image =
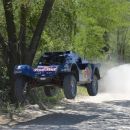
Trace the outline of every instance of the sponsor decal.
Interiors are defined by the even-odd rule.
[[[56,71],[57,70],[57,66],[39,66],[33,70],[36,72],[40,72],[39,71],[41,72],[46,71]]]

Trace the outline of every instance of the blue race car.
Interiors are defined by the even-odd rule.
[[[24,102],[26,93],[32,88],[36,86],[43,86],[46,96],[54,96],[55,92],[57,88],[58,87],[63,89],[65,97],[68,99],[74,99],[76,95],[77,91],[77,85],[86,87],[89,95],[91,96],[95,96],[98,92],[98,80],[100,79],[100,75],[99,70],[100,64],[93,64],[88,62],[88,61],[81,59],[81,57],[74,53],[70,51],[67,51],[63,52],[47,52],[42,56],[41,57],[38,63],[36,68],[34,68],[28,65],[21,65],[15,66],[14,73],[16,78],[15,85],[15,93],[16,97],[19,102]],[[25,90],[26,87],[26,92]]]

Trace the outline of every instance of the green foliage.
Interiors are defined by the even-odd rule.
[[[130,24],[129,19],[129,7],[130,3],[126,0],[122,1],[123,0],[119,0],[118,2],[114,0],[82,0],[78,1],[78,0],[76,2],[77,8],[76,13],[77,11],[77,26],[78,30],[74,38],[74,49],[75,51],[80,53],[82,56],[91,58],[95,58],[95,54],[98,57],[102,57],[103,55],[99,51],[104,45],[105,47],[105,42],[103,36],[105,31],[106,32],[111,33],[115,31],[118,27],[123,27],[121,26],[129,27]],[[111,36],[110,38],[109,40],[111,40]],[[109,44],[111,44],[110,41],[109,42]],[[114,44],[116,43],[111,43]]]
[[[65,0],[56,0],[55,5],[54,3],[53,9],[48,19],[47,26],[46,24],[46,29],[41,40],[41,44],[39,48],[44,51],[44,50],[49,51],[55,51],[71,50],[72,48],[72,38],[75,19],[75,15],[74,14],[75,12],[74,7],[74,3],[70,0],[71,1]]]
[[[30,102],[33,104],[45,104],[50,107],[53,107],[50,105],[54,105],[55,104],[64,97],[63,95],[63,91],[62,93],[61,89],[58,89],[56,95],[52,97],[46,97],[44,93],[44,88],[42,87],[38,87],[40,88],[35,88],[31,90],[29,98],[30,98]]]
[[[78,96],[88,96],[87,88],[86,87],[78,86],[77,93]]]
[[[7,71],[6,67],[2,65],[2,64],[1,62],[0,71],[0,102],[4,102],[8,101],[9,97],[8,93],[9,95],[9,86],[8,88],[9,84],[8,83],[9,79],[7,75]]]
[[[118,27],[129,27],[130,24],[129,19],[129,7],[130,3],[126,0],[122,1],[122,0],[115,1],[115,0],[71,0],[56,0],[51,13],[47,22],[46,28],[43,34],[41,39],[41,43],[38,50],[36,58],[44,52],[47,51],[73,50],[85,57],[93,58],[95,55],[99,57],[100,55],[102,58],[102,54],[98,51],[104,46],[104,42],[103,35],[105,31],[106,31],[113,34]],[[24,3],[27,7],[27,37],[26,35],[27,45],[28,45],[33,33],[39,17],[41,13],[41,10],[44,4],[44,0],[23,0],[19,2],[19,0],[14,0],[13,3],[15,21],[17,32],[19,32],[20,10],[20,5]],[[0,5],[1,6],[0,11],[1,20],[0,23],[1,31],[6,37],[5,26],[4,12],[3,10],[2,1]],[[112,46],[116,43],[111,42]],[[109,41],[112,41],[111,37],[110,37]]]
[[[42,54],[47,51],[57,51],[72,50],[73,48],[73,37],[75,29],[76,20],[75,7],[75,3],[71,0],[56,0],[51,13],[48,19],[45,30],[41,38],[41,43],[37,52],[37,54],[35,58],[34,63],[36,63],[40,56]]]

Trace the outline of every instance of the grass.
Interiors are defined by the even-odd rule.
[[[88,96],[87,88],[80,86],[78,86],[77,93],[77,95],[84,96]]]
[[[39,104],[43,103],[43,104],[48,106],[49,107],[53,107],[55,105],[61,100],[65,97],[62,89],[58,89],[57,94],[55,96],[51,97],[49,97],[45,96],[44,92],[44,88],[42,87],[38,87],[40,88],[36,88],[32,90],[30,97],[31,100],[29,101],[33,104]],[[88,93],[86,88],[84,87],[78,86],[77,89],[77,97],[78,95],[83,96],[88,96]]]
[[[31,98],[30,102],[33,104],[39,104],[40,103],[41,104],[42,103],[48,106],[52,106],[56,104],[57,104],[58,101],[62,99],[63,99],[64,96],[62,91],[60,90],[62,89],[58,89],[58,90],[55,96],[51,97],[49,97],[45,96],[44,89],[43,87],[38,87],[40,88],[36,88],[31,91],[30,100]]]

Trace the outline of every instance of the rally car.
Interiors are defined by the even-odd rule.
[[[35,86],[43,86],[46,96],[52,96],[54,95],[57,88],[58,87],[63,89],[65,97],[68,99],[74,99],[76,95],[77,91],[77,86],[82,86],[86,87],[89,95],[91,96],[95,96],[98,92],[98,80],[100,79],[100,75],[99,70],[100,64],[94,64],[87,61],[88,60],[81,59],[81,57],[77,55],[77,54],[70,51],[66,51],[64,52],[47,52],[42,55],[36,67],[32,68],[34,67],[27,65],[19,65],[15,66],[14,73],[16,78],[15,85],[15,95],[18,101],[20,102],[24,102],[26,96],[25,96],[28,90],[29,90]],[[25,90],[26,87],[26,92]]]

